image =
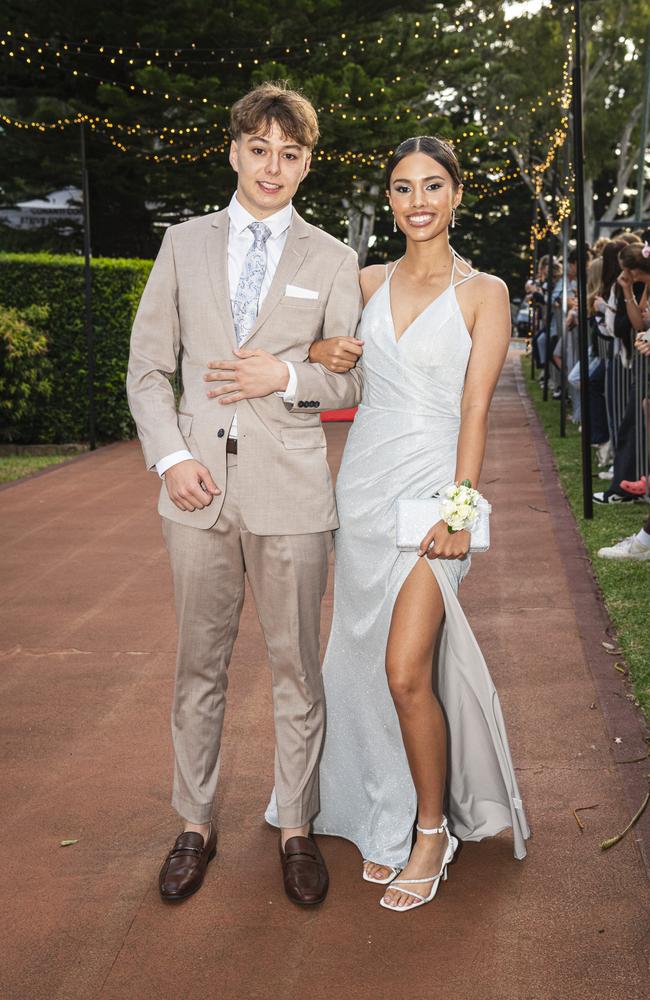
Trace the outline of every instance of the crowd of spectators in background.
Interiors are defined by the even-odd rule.
[[[642,499],[650,502],[650,459],[649,448],[650,390],[648,382],[650,347],[650,230],[643,232],[623,232],[612,238],[600,237],[588,251],[587,267],[588,363],[588,393],[592,443],[601,479],[610,482],[606,489],[593,492],[594,502],[603,505],[629,503]],[[581,424],[578,300],[577,295],[577,252],[574,248],[563,257],[567,262],[566,275],[561,260],[554,258],[549,276],[549,257],[539,259],[536,276],[528,281],[516,319],[517,333],[531,337],[534,365],[541,370],[540,383],[547,393],[567,407],[568,419]],[[638,533],[599,551],[599,557],[614,559],[650,560],[650,516]]]

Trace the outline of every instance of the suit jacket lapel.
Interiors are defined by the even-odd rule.
[[[236,338],[232,314],[228,272],[228,242],[229,220],[227,209],[216,213],[206,239],[206,249],[209,278],[217,307],[217,312],[223,328],[229,340],[236,346]]]
[[[292,280],[308,251],[309,227],[294,209],[292,220],[287,236],[286,243],[278,264],[270,287],[251,333],[244,343],[247,345],[264,324],[285,294],[286,287]]]

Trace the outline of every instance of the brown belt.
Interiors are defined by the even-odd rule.
[[[226,447],[226,453],[236,455],[238,450],[238,444],[237,439],[232,438],[228,436]]]

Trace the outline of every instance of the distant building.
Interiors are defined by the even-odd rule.
[[[63,189],[52,192],[42,199],[34,199],[18,203],[14,206],[0,208],[0,222],[14,229],[27,230],[39,228],[59,223],[82,223],[81,203],[82,193],[78,187],[70,186]]]

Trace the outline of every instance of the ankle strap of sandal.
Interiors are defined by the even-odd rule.
[[[427,829],[421,827],[418,823],[416,826],[417,833],[421,833],[426,835],[430,835],[442,833],[447,829],[447,819],[444,815],[441,827]]]

